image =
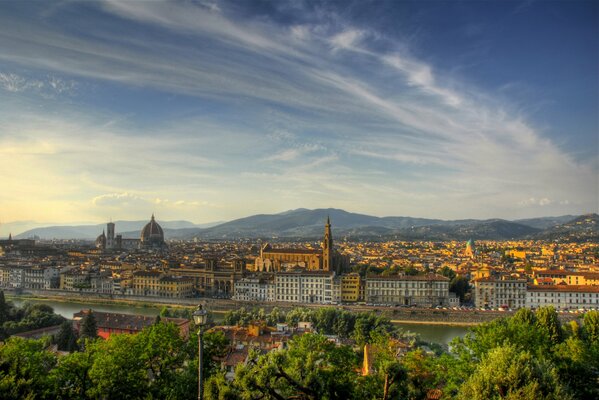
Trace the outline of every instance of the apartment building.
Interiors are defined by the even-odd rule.
[[[246,301],[269,302],[275,301],[275,286],[274,279],[263,277],[249,277],[238,280],[235,284],[233,300]]]
[[[559,310],[567,309],[592,308],[599,309],[599,286],[583,285],[530,285],[527,287],[526,300],[526,307],[533,308],[552,306]]]
[[[475,306],[480,308],[485,307],[495,308],[500,307],[506,307],[514,309],[525,307],[526,303],[526,293],[527,283],[526,279],[517,279],[507,276],[500,277],[487,277],[474,280],[474,298]]]
[[[283,302],[332,304],[335,300],[333,287],[335,274],[333,271],[294,271],[292,272],[280,272],[275,275],[275,300]]]
[[[443,276],[434,274],[426,274],[428,275],[406,276],[388,276],[370,275],[366,278],[365,289],[365,299],[368,303],[394,305],[429,307],[439,305],[448,305],[449,299],[449,279]]]
[[[361,279],[359,274],[355,273],[352,273],[341,276],[341,301],[346,302],[357,302],[360,298],[360,291]]]

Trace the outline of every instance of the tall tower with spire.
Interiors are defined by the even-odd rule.
[[[323,270],[328,271],[332,270],[333,266],[333,240],[331,230],[330,217],[327,217],[327,221],[325,227],[325,231],[323,243]]]

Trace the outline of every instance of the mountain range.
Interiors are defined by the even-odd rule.
[[[356,238],[369,239],[392,238],[407,240],[467,240],[471,238],[482,240],[533,239],[547,239],[551,240],[564,239],[579,241],[599,241],[598,227],[599,218],[597,214],[578,216],[566,215],[562,216],[524,219],[511,221],[500,219],[477,220],[473,219],[455,220],[446,220],[404,217],[378,217],[354,213],[332,208],[311,210],[302,208],[275,214],[259,214],[222,223],[196,224],[186,221],[159,221],[167,239],[210,239],[263,238],[267,239],[286,238],[318,239],[322,236],[325,222],[328,216],[333,226],[333,235],[338,238]],[[56,226],[31,229],[16,236],[15,238],[24,238],[36,236],[43,239],[95,239],[105,228],[105,223],[96,225]],[[115,221],[117,234],[121,234],[125,237],[139,237],[140,230],[148,221]]]

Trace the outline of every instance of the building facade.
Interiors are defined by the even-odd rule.
[[[359,274],[355,273],[352,273],[341,276],[341,301],[346,302],[355,302],[360,300],[360,293],[361,279]]]
[[[292,270],[300,268],[310,271],[334,271],[339,273],[347,268],[349,264],[349,258],[342,255],[334,249],[331,224],[329,218],[327,218],[323,240],[319,249],[274,248],[268,243],[263,246],[260,251],[260,256],[255,259],[255,270],[262,272],[276,272]]]
[[[331,304],[336,301],[334,294],[334,283],[335,273],[331,271],[292,271],[288,272],[280,272],[275,275],[275,301],[283,302],[306,303]]]
[[[249,277],[243,278],[235,282],[233,299],[240,301],[270,302],[275,301],[275,288],[274,277]]]
[[[428,307],[440,305],[448,305],[449,301],[449,279],[443,276],[434,274],[427,275],[405,276],[390,276],[370,275],[366,278],[365,287],[365,301],[369,303],[390,305],[413,306]]]
[[[599,286],[581,285],[566,285],[561,284],[557,285],[531,285],[527,286],[526,301],[527,308],[536,308],[548,306],[552,306],[559,310],[572,309],[578,309],[599,308]]]
[[[501,277],[489,277],[476,279],[474,282],[474,298],[475,306],[479,308],[492,308],[505,307],[515,309],[525,307],[526,303],[526,295],[527,281],[524,279],[515,279],[507,276]]]

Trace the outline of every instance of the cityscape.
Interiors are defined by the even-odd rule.
[[[161,0],[151,1],[0,1],[0,296],[0,399],[396,400],[599,399],[599,3],[585,0],[564,1],[270,0]]]

